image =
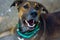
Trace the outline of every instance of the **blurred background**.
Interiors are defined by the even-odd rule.
[[[0,33],[4,31],[7,29],[7,30],[13,26],[15,27],[18,21],[18,12],[17,9],[15,7],[10,8],[10,6],[13,3],[14,0],[0,0]],[[29,0],[29,1],[35,1],[40,3],[43,4],[51,14],[52,12],[55,12],[55,11],[60,11],[60,0]],[[0,38],[0,40],[7,40],[6,38],[8,38],[8,40],[14,40],[13,38],[16,38],[14,37],[15,35],[14,36],[9,36],[10,37],[10,39],[7,37],[6,38]],[[16,39],[15,39],[16,40]]]

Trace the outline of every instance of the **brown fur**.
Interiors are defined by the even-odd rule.
[[[43,17],[46,23],[46,24],[45,37],[46,37],[45,40],[60,40],[60,11],[56,12],[47,14],[42,14]]]
[[[55,39],[60,40],[60,39],[57,38],[60,38],[60,12],[55,12],[51,14],[48,14],[47,16],[47,20],[46,18],[47,22],[46,21],[47,27],[46,25],[47,36],[48,40],[54,40]]]

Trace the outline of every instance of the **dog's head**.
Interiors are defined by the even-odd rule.
[[[16,6],[18,10],[18,14],[20,21],[21,25],[23,28],[21,29],[27,28],[23,31],[28,30],[33,30],[36,25],[40,22],[40,15],[43,10],[45,13],[49,13],[48,12],[45,7],[41,4],[37,2],[35,2],[24,0],[16,0],[16,2],[15,0],[11,6],[12,8],[12,6]]]

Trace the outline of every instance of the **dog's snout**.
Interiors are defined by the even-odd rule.
[[[37,12],[31,12],[31,16],[34,17],[38,16],[37,15]]]

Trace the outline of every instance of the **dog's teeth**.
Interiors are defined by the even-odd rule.
[[[24,21],[28,24],[29,24],[27,21],[27,20]]]
[[[27,25],[30,27],[34,27],[36,25],[34,24],[33,26]]]

